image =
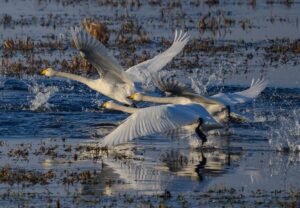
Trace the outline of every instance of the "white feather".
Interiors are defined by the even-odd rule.
[[[157,55],[153,58],[136,65],[128,69],[126,72],[134,76],[135,81],[142,82],[144,82],[148,74],[152,74],[156,73],[169,63],[178,53],[180,53],[185,46],[189,40],[189,35],[181,30],[179,34],[179,36],[177,31],[176,29],[173,43],[170,48],[169,48],[165,51],[164,52]]]
[[[71,28],[71,32],[73,40],[77,49],[81,52],[82,56],[97,69],[99,74],[100,74],[101,78],[111,79],[117,82],[133,83],[129,76],[124,71],[117,61],[110,53],[101,42],[97,40],[93,37],[80,28],[76,27],[77,28]]]
[[[228,115],[229,115],[227,110],[226,105],[230,105],[231,106],[239,103],[243,103],[251,100],[258,96],[265,88],[268,82],[262,79],[263,80],[252,81],[250,88],[243,91],[232,93],[219,93],[210,97],[205,97],[195,93],[187,91],[186,88],[182,88],[182,91],[177,89],[176,85],[172,86],[173,84],[168,83],[164,83],[165,86],[161,89],[170,89],[169,91],[172,93],[175,92],[176,96],[174,97],[158,97],[143,95],[140,93],[135,93],[139,96],[134,96],[134,101],[145,101],[163,104],[183,104],[196,103],[201,105],[219,122],[228,122]],[[245,120],[243,117],[237,114],[232,114],[235,118],[239,118],[241,121]],[[173,88],[173,92],[172,92],[171,86]],[[166,85],[170,85],[171,87],[169,87]]]
[[[250,101],[258,96],[266,87],[268,83],[268,81],[263,79],[259,79],[255,81],[253,78],[251,84],[250,88],[247,89],[239,92],[231,93],[219,93],[215,95],[214,95],[210,97],[226,105],[233,105],[243,103]]]
[[[51,68],[46,69],[43,74],[47,76],[58,76],[74,80],[80,82],[97,91],[113,99],[126,104],[132,104],[131,100],[126,97],[130,96],[132,93],[136,92],[141,83],[135,83],[143,79],[136,79],[137,71],[140,70],[146,71],[151,69],[157,71],[167,64],[173,57],[179,53],[187,42],[188,38],[186,33],[182,35],[182,31],[178,37],[176,31],[173,45],[165,52],[155,57],[148,62],[144,62],[136,67],[136,70],[132,70],[132,73],[126,72],[124,70],[113,56],[109,52],[102,43],[91,36],[81,28],[77,27],[71,29],[71,34],[76,47],[84,58],[96,68],[100,76],[100,79],[92,80],[74,74],[55,71]]]
[[[112,132],[103,139],[102,144],[105,145],[115,145],[128,142],[129,141],[136,138],[153,134],[158,133],[164,132],[184,126],[195,124],[200,117],[202,118],[205,124],[209,123],[214,125],[221,126],[220,124],[213,119],[210,115],[201,105],[197,104],[186,104],[184,105],[176,104],[174,105],[166,105],[154,106],[138,110],[126,119],[124,123],[119,126]]]

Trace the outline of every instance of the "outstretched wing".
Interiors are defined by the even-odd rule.
[[[185,84],[179,81],[172,77],[168,76],[152,75],[152,80],[155,86],[161,91],[166,93],[167,95],[172,96],[181,96],[187,98],[188,98],[193,102],[197,103],[214,104],[221,104],[216,101],[200,95],[196,93],[189,87]]]
[[[177,29],[175,32],[175,37],[172,46],[162,53],[161,53],[157,55],[153,58],[149,60],[145,61],[130,68],[125,72],[127,72],[133,75],[135,79],[135,81],[141,82],[145,81],[146,77],[148,77],[148,74],[152,74],[157,72],[161,69],[175,57],[184,47],[187,43],[189,39],[189,35],[181,30],[178,34]]]
[[[126,119],[125,122],[118,127],[112,132],[105,137],[102,143],[104,145],[115,145],[123,143],[139,137],[144,136],[150,135],[155,133],[159,133],[174,129],[197,122],[198,118],[200,117],[206,122],[213,123],[217,123],[204,108],[197,104],[193,104],[183,105],[177,104],[175,105],[168,105],[154,106],[146,108],[139,110]]]
[[[93,37],[85,32],[82,28],[76,27],[75,28],[71,28],[71,32],[73,40],[77,49],[79,50],[81,55],[90,63],[96,68],[99,74],[102,78],[111,79],[116,82],[133,83],[122,67],[118,64],[117,60],[113,57],[101,42],[97,40]]]
[[[159,73],[157,75],[157,73],[155,74],[151,74],[151,79],[155,87],[156,87],[162,92],[164,92],[168,95],[177,96],[181,96],[186,92],[194,92],[188,86],[181,82],[177,80],[173,77],[165,74],[163,75]]]
[[[215,95],[214,95],[210,97],[226,105],[233,105],[250,101],[258,96],[266,87],[268,83],[268,81],[263,79],[259,79],[255,81],[253,78],[252,81],[250,88],[247,89],[243,91],[232,93],[219,93]]]

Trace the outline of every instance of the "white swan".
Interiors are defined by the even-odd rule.
[[[195,133],[202,139],[202,143],[206,141],[206,137],[202,131],[202,130],[209,130],[217,128],[222,128],[223,126],[214,119],[210,115],[201,105],[193,103],[189,104],[177,104],[161,105],[143,108],[140,109],[122,106],[117,104],[112,101],[109,101],[102,104],[102,107],[109,109],[117,110],[133,114],[120,125],[103,139],[102,145],[115,145],[125,143],[138,137],[150,135],[156,133],[166,132],[167,131],[176,129],[185,126],[194,129]]]
[[[137,91],[137,82],[144,82],[147,77],[150,77],[146,74],[156,73],[175,57],[183,48],[187,44],[189,37],[186,33],[175,31],[175,37],[172,46],[162,53],[151,59],[134,66],[125,71],[118,63],[116,59],[111,55],[102,43],[91,36],[81,29],[77,28],[72,28],[71,31],[72,37],[76,47],[80,52],[81,56],[83,57],[96,68],[100,76],[99,79],[94,80],[79,76],[74,74],[56,71],[51,68],[48,68],[42,71],[42,74],[50,77],[55,76],[63,77],[77,81],[87,85],[89,87],[115,100],[129,105],[132,104],[132,100],[128,99],[128,96]]]
[[[244,103],[253,99],[257,97],[266,87],[268,82],[263,79],[258,79],[255,82],[253,78],[251,85],[248,89],[239,92],[231,93],[219,93],[215,95],[209,97],[205,97],[195,93],[187,91],[183,84],[178,82],[172,83],[170,84],[174,86],[169,87],[163,86],[164,89],[169,88],[168,92],[174,95],[177,95],[177,97],[157,97],[145,95],[141,93],[135,93],[129,97],[135,101],[142,101],[158,103],[163,104],[185,104],[196,103],[200,104],[219,122],[225,122],[231,119],[238,122],[246,121],[247,119],[235,113],[231,112],[231,107],[236,104],[240,103]],[[164,85],[168,85],[168,83],[164,83]]]

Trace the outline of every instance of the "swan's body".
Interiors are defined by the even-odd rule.
[[[55,71],[51,68],[46,69],[41,73],[47,76],[58,76],[74,80],[80,82],[101,93],[113,99],[126,104],[132,104],[132,100],[126,98],[137,91],[137,83],[143,83],[149,74],[158,72],[161,69],[177,55],[183,48],[186,44],[189,38],[187,34],[181,31],[179,34],[175,30],[175,37],[172,46],[164,52],[151,59],[134,66],[125,71],[118,63],[116,59],[112,56],[110,54],[103,44],[79,28],[71,29],[72,37],[76,47],[80,52],[81,56],[83,57],[96,68],[101,78],[94,80],[69,73]]]
[[[228,111],[226,107],[222,104],[217,102],[218,101],[210,100],[197,94],[198,98],[197,96],[198,99],[191,99],[187,97],[182,96],[174,97],[158,97],[145,95],[141,93],[135,93],[129,97],[135,101],[140,101],[157,103],[162,104],[193,104],[193,103],[197,104],[201,104],[218,122],[223,122],[227,120],[228,116]]]
[[[209,97],[205,97],[185,90],[181,91],[181,90],[175,92],[177,96],[173,97],[157,97],[145,95],[141,93],[136,93],[130,96],[130,98],[136,101],[142,101],[158,103],[163,104],[169,104],[167,103],[176,104],[187,104],[196,103],[200,104],[219,122],[223,122],[227,121],[231,118],[237,121],[242,121],[246,119],[242,117],[235,113],[230,112],[230,107],[236,104],[240,103],[244,103],[251,100],[255,98],[264,90],[267,85],[267,81],[263,80],[257,80],[256,82],[252,79],[251,87],[243,91],[232,93],[219,93],[215,95]]]
[[[193,103],[189,104],[175,104],[161,105],[144,108],[140,109],[122,106],[119,105],[110,101],[103,104],[102,107],[109,109],[117,110],[133,114],[120,125],[112,132],[106,136],[102,142],[103,145],[115,145],[125,143],[138,137],[150,135],[156,133],[166,132],[167,131],[172,130],[186,126],[193,126],[194,130],[199,126],[199,119],[202,119],[201,129],[206,130],[217,128],[222,128],[223,126],[216,121],[201,105]]]

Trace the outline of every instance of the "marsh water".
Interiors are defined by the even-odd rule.
[[[8,0],[0,3],[1,13],[10,15],[12,19],[8,24],[2,19],[0,36],[3,42],[8,39],[24,39],[28,37],[36,44],[49,41],[62,41],[63,50],[45,46],[28,50],[8,50],[2,45],[2,62],[0,80],[0,156],[1,164],[0,205],[5,206],[33,206],[92,207],[97,205],[118,206],[158,206],[163,203],[169,206],[185,206],[189,207],[202,205],[213,206],[230,205],[278,205],[294,203],[299,206],[300,176],[300,86],[299,54],[298,50],[274,51],[274,48],[288,45],[299,38],[298,20],[300,5],[297,1],[287,5],[282,1],[267,2],[259,1],[254,5],[239,1],[221,1],[215,5],[209,5],[201,1],[180,1],[180,6],[167,0],[155,5],[143,0],[138,8],[129,2],[112,4],[107,1],[42,1],[26,0],[22,1]],[[195,140],[195,135],[171,135],[164,133],[138,139],[115,150],[104,151],[97,148],[98,142],[124,120],[129,114],[101,109],[100,104],[110,99],[79,83],[64,79],[42,77],[39,70],[28,73],[10,74],[10,64],[20,62],[27,71],[36,63],[41,69],[52,64],[54,68],[65,71],[59,61],[65,60],[71,62],[76,50],[70,46],[69,27],[80,23],[84,17],[91,17],[107,23],[111,35],[108,47],[117,58],[128,67],[131,59],[137,59],[145,49],[151,57],[167,48],[160,43],[162,37],[172,41],[174,28],[182,28],[198,41],[208,38],[214,39],[214,53],[208,49],[185,51],[164,69],[183,82],[192,81],[194,90],[205,95],[212,95],[220,92],[231,92],[240,91],[249,87],[252,78],[267,78],[270,84],[255,101],[236,106],[233,110],[250,118],[251,122],[243,124],[230,124],[225,130],[208,132],[208,141],[202,148],[191,148],[189,144]],[[114,42],[118,30],[124,21],[135,20],[149,35],[149,43],[135,45],[134,54],[126,53],[126,46],[120,46]],[[207,13],[220,19],[220,26],[199,31],[197,22]],[[46,177],[43,173],[52,173],[46,181],[36,181],[27,175],[33,174],[35,178]],[[236,21],[233,25],[222,25],[223,16]],[[82,72],[83,76],[96,77],[98,75]],[[232,47],[234,51],[221,48],[226,45]],[[7,170],[13,177],[5,180]],[[140,102],[139,107],[152,105]],[[39,61],[29,63],[27,59],[35,59]]]

